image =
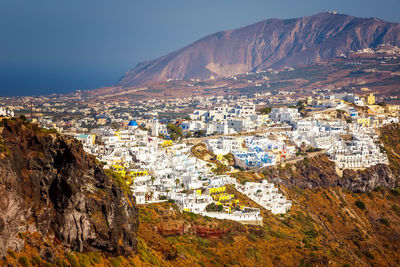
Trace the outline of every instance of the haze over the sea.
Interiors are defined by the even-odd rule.
[[[363,17],[375,17],[394,22],[400,22],[400,1],[396,0],[341,0],[331,1],[309,0],[302,1],[294,0],[275,1],[263,0],[203,0],[199,1],[177,0],[164,1],[158,0],[139,1],[133,0],[73,0],[65,1],[43,0],[2,0],[0,4],[0,96],[13,95],[33,95],[69,92],[78,89],[88,89],[115,84],[122,75],[141,61],[152,59],[182,47],[204,36],[218,31],[236,28],[269,18],[291,18],[312,15],[320,12],[334,10],[340,13]]]

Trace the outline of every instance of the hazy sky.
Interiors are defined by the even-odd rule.
[[[400,22],[400,0],[218,0],[31,0],[0,0],[0,96],[9,95],[32,95],[67,92],[79,89],[88,89],[111,85],[117,82],[123,73],[134,67],[138,62],[155,58],[182,47],[204,36],[218,31],[236,28],[269,18],[290,18],[311,15],[324,11],[335,10],[342,13],[363,17],[376,17],[395,22]]]

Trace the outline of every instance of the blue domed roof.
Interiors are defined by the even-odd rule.
[[[131,120],[128,125],[129,126],[138,126],[137,122],[135,120]]]

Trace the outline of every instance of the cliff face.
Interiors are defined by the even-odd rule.
[[[326,155],[322,155],[313,158],[307,159],[292,165],[288,165],[284,168],[268,168],[263,171],[264,176],[272,182],[283,184],[287,186],[297,186],[302,188],[335,187],[339,186],[344,189],[354,192],[368,192],[378,187],[391,188],[395,188],[399,186],[400,182],[400,175],[397,171],[386,165],[377,165],[362,171],[344,170],[342,176],[339,176],[336,171],[334,162],[330,161]]]
[[[135,68],[127,72],[118,84],[125,87],[138,85],[153,82],[160,82],[169,79],[186,79],[195,78],[208,79],[212,76],[223,77],[253,71],[261,71],[270,68],[280,68],[284,66],[296,66],[332,58],[348,52],[370,47],[375,47],[380,44],[400,45],[400,24],[387,22],[373,18],[364,19],[345,15],[326,13],[322,13],[312,16],[286,20],[274,19],[269,19],[243,28],[215,33],[197,41],[188,46],[157,59],[138,64]]]
[[[108,253],[115,255],[128,254],[136,249],[136,234],[138,226],[138,215],[134,199],[130,196],[125,195],[121,189],[104,173],[102,167],[96,162],[94,157],[85,153],[80,143],[74,139],[61,136],[56,133],[41,129],[34,125],[17,120],[2,120],[0,128],[1,135],[0,142],[0,254],[4,255],[8,249],[19,250],[24,246],[24,239],[20,237],[20,233],[37,233],[44,238],[50,238],[66,247],[76,251],[96,251]]]

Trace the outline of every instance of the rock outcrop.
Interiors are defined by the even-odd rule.
[[[383,164],[374,166],[365,170],[344,170],[342,176],[338,175],[335,169],[335,163],[329,160],[326,155],[321,155],[288,166],[287,168],[267,168],[263,173],[267,179],[275,183],[279,183],[288,186],[297,186],[301,188],[317,188],[321,187],[325,188],[338,186],[344,189],[354,192],[368,192],[378,187],[389,188],[397,188],[400,184],[400,178],[399,173],[388,166]]]
[[[37,233],[43,237],[49,237],[56,242],[60,242],[67,248],[80,252],[93,251],[108,253],[112,255],[126,255],[136,250],[137,239],[138,219],[137,209],[134,198],[126,194],[104,173],[101,165],[97,163],[94,157],[85,153],[80,142],[75,139],[62,136],[58,133],[46,130],[21,120],[11,119],[1,121],[0,134],[0,255],[4,255],[8,249],[19,250],[24,246],[24,240],[19,234],[28,232]]]
[[[238,29],[220,32],[205,37],[181,49],[159,58],[138,64],[135,68],[129,71],[123,76],[118,85],[125,87],[141,85],[148,83],[161,82],[171,79],[186,80],[191,78],[208,79],[212,77],[223,77],[255,71],[262,71],[271,68],[281,68],[285,66],[297,66],[336,57],[350,52],[369,47],[375,47],[381,44],[400,46],[400,24],[387,22],[374,18],[361,18],[329,12],[325,12],[312,16],[286,20],[276,19],[269,19]]]

